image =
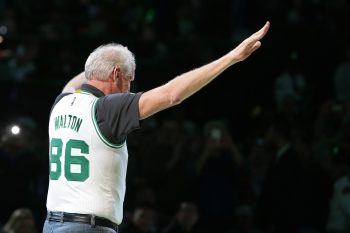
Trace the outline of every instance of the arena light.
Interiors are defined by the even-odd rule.
[[[11,126],[11,133],[14,135],[18,135],[20,133],[21,129],[18,125],[15,125]]]

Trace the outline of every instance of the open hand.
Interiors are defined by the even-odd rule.
[[[270,26],[270,22],[268,20],[263,27],[258,31],[254,33],[249,37],[247,38],[242,42],[234,49],[228,55],[232,56],[232,60],[233,62],[237,62],[245,60],[247,58],[256,50],[261,46],[261,44],[260,40],[265,36],[268,31]]]

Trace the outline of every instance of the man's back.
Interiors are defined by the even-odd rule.
[[[125,191],[125,186],[126,166],[128,158],[126,143],[119,145],[110,144],[104,137],[100,131],[97,123],[95,111],[96,102],[98,98],[89,93],[81,92],[64,96],[53,108],[51,114],[49,124],[50,146],[50,180],[47,203],[48,210],[53,211],[59,211],[71,213],[92,214],[109,219],[114,222],[120,223],[122,216],[122,209]]]

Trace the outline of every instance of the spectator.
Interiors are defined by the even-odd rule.
[[[208,225],[208,227],[213,227],[212,231],[220,232],[228,226],[238,198],[238,182],[240,169],[243,163],[243,159],[237,145],[231,136],[229,131],[226,127],[223,122],[217,121],[208,121],[204,127],[204,139],[203,148],[197,159],[196,164],[198,176],[197,181],[197,193],[199,213],[204,223]]]
[[[29,45],[19,44],[16,49],[14,55],[14,56],[9,62],[10,72],[11,70],[13,82],[23,82],[27,81],[34,72],[36,68],[34,62],[36,54],[36,48],[35,44],[33,45]]]
[[[337,64],[333,79],[335,89],[336,101],[343,103],[349,108],[350,108],[350,46],[348,46],[345,50],[345,56],[343,60]]]
[[[341,130],[345,129],[344,121],[345,113],[342,105],[332,100],[327,100],[320,106],[319,111],[314,122],[313,129],[314,130],[313,135],[314,145],[313,145],[316,157],[315,160],[319,161],[325,169],[329,170],[331,163],[332,156],[329,152],[329,148],[336,144],[341,136],[340,134]]]
[[[39,173],[41,171],[40,164],[37,154],[38,153],[37,149],[39,137],[38,131],[35,122],[31,119],[26,117],[22,117],[6,122],[7,124],[0,136],[0,187],[6,188],[6,192],[2,192],[2,197],[5,200],[14,200],[4,202],[1,207],[0,217],[0,221],[4,220],[13,211],[11,210],[19,208],[22,206],[27,206],[32,207],[32,202],[37,200],[36,194],[32,191],[37,188],[36,184]],[[37,138],[30,138],[34,135],[38,136]],[[15,133],[10,130],[19,130]]]
[[[288,111],[294,115],[298,113],[302,110],[302,105],[305,99],[306,79],[304,74],[301,70],[300,64],[297,60],[297,53],[293,52],[290,56],[291,56],[287,62],[286,68],[281,74],[277,76],[274,82],[274,91],[275,99],[277,106],[277,110],[284,112]]]
[[[120,233],[156,233],[158,232],[157,221],[157,216],[156,211],[152,208],[154,207],[143,206],[139,206],[134,209],[132,216],[132,222],[127,225],[121,225],[119,229]]]
[[[25,208],[24,207],[14,210],[9,219],[2,229],[2,233],[37,233],[36,224],[36,222],[34,216],[32,212],[29,208]]]
[[[330,201],[330,208],[329,217],[327,221],[327,233],[345,233],[350,232],[350,178],[350,151],[343,146],[338,146],[333,149],[333,154],[336,160],[334,161],[339,169],[345,171],[344,174],[337,178],[334,184],[333,189],[333,195]]]
[[[277,118],[271,123],[269,128],[266,133],[265,139],[268,146],[272,148],[272,152],[275,155],[268,170],[262,187],[262,191],[257,204],[257,224],[261,230],[271,233],[296,233],[300,232],[304,218],[303,214],[305,213],[303,182],[303,164],[296,151],[293,144],[291,127],[285,118]]]
[[[178,195],[175,194],[178,189],[177,185],[179,177],[173,176],[169,170],[168,163],[176,157],[179,152],[181,144],[185,137],[180,121],[173,119],[163,119],[159,125],[158,134],[154,139],[147,149],[151,149],[149,154],[143,153],[144,160],[142,167],[145,171],[145,176],[150,183],[151,187],[154,188],[157,198],[158,206],[163,210],[169,214],[176,209]],[[170,181],[173,177],[173,183]]]
[[[231,229],[224,233],[263,233],[257,229],[256,230],[254,219],[254,211],[252,206],[248,205],[240,205],[235,208],[234,218],[233,219],[233,224],[234,222],[232,229]]]
[[[270,153],[268,153],[264,139],[261,137],[256,137],[246,144],[247,149],[246,153],[245,166],[246,174],[243,178],[240,190],[241,195],[238,202],[255,206],[257,200],[261,193],[265,176],[269,167],[272,157]]]
[[[178,211],[176,213],[172,222],[167,226],[165,228],[162,232],[163,233],[203,233],[204,229],[201,229],[199,223],[199,215],[197,207],[195,203],[191,202],[182,202],[179,207]]]

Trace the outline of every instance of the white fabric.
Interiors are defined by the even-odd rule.
[[[75,93],[64,97],[56,104],[51,113],[49,124],[50,143],[53,138],[62,139],[62,156],[60,157],[61,167],[61,174],[57,181],[50,178],[47,202],[47,209],[50,211],[60,211],[72,213],[93,214],[100,217],[104,217],[118,224],[121,223],[123,216],[123,204],[125,193],[125,183],[128,155],[126,144],[118,146],[109,145],[99,134],[95,127],[93,118],[92,109],[97,98],[91,94],[81,93]],[[67,172],[66,169],[77,173],[81,172],[81,164],[68,163],[68,169],[65,165],[66,148],[68,140],[80,140],[85,142],[88,146],[88,153],[82,153],[81,149],[73,147],[70,151],[72,157],[77,156],[82,156],[88,160],[89,168],[89,174],[87,179],[83,181],[69,181],[66,176]],[[67,127],[73,123],[67,121],[74,119],[68,115],[74,116],[82,120],[78,131],[76,127]],[[55,162],[50,161],[51,171],[55,172],[59,165]],[[58,147],[52,147],[52,154],[57,154]],[[66,120],[57,125],[57,120],[61,117]]]

